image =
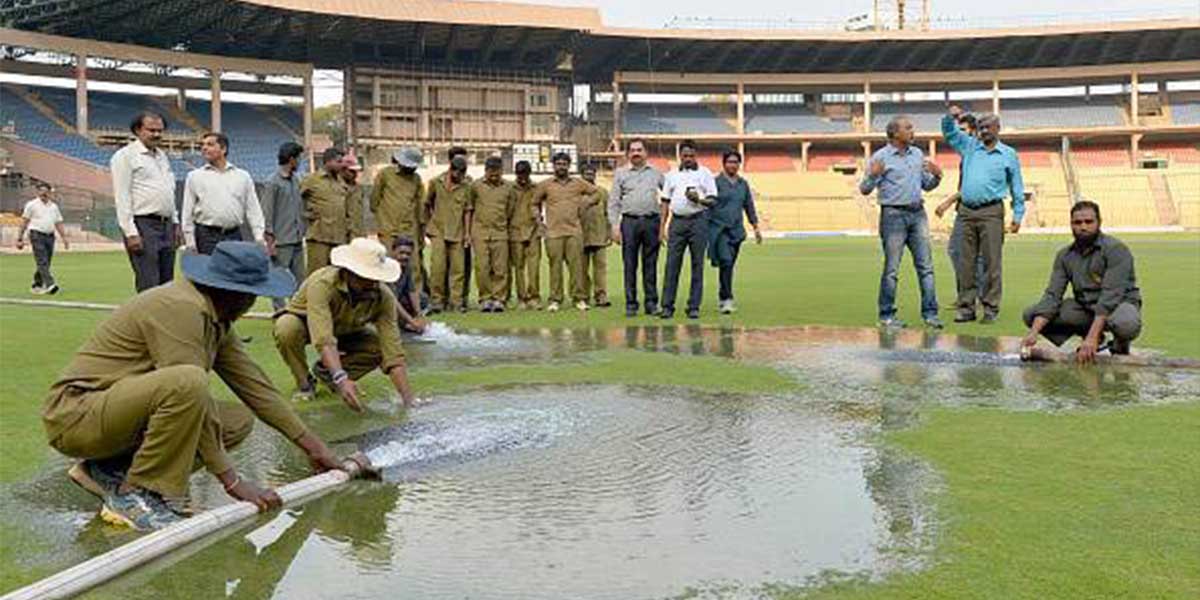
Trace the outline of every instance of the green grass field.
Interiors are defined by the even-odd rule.
[[[1200,597],[1200,509],[1200,401],[1162,406],[1139,406],[1059,413],[1014,412],[998,409],[921,409],[916,426],[889,435],[887,440],[930,462],[946,483],[938,505],[944,519],[931,567],[879,583],[843,582],[804,592],[780,592],[783,596],[919,598]],[[762,247],[746,246],[736,285],[740,313],[722,318],[715,312],[715,270],[709,270],[702,324],[727,323],[749,327],[821,324],[873,326],[881,256],[876,238],[820,238],[801,240],[769,240]],[[43,393],[104,313],[0,305],[0,486],[25,480],[44,470],[52,454],[46,447],[38,416]],[[802,385],[768,367],[712,357],[690,357],[607,349],[586,354],[566,365],[486,366],[412,373],[418,395],[520,383],[634,382],[752,392]],[[1176,356],[1200,357],[1200,235],[1123,235],[1136,256],[1138,280],[1145,298],[1144,332],[1134,348],[1151,348]],[[1040,296],[1054,251],[1068,240],[1065,236],[1016,236],[1006,244],[1004,301],[1000,321],[990,326],[949,323],[952,311],[943,311],[948,333],[988,336],[1021,336],[1020,311]],[[124,256],[117,253],[69,253],[56,257],[54,271],[65,291],[52,299],[116,303],[131,295],[131,276]],[[624,318],[619,260],[616,250],[610,254],[609,288],[615,307],[588,312],[445,315],[444,320],[457,327],[613,327],[660,322],[648,317]],[[20,526],[20,515],[1,514],[0,593],[47,573],[20,561],[19,546],[38,543],[37,534]],[[0,297],[29,298],[30,256],[0,256]],[[917,289],[907,257],[900,278],[900,318],[919,324]],[[284,390],[290,390],[283,367],[269,343],[254,343],[250,351]],[[940,305],[953,303],[953,276],[941,245],[935,251]],[[244,322],[238,330],[259,340],[270,340],[268,322]],[[385,392],[384,379],[372,375],[367,390]],[[338,402],[327,395],[315,407]],[[213,385],[219,396],[229,397],[223,386]]]

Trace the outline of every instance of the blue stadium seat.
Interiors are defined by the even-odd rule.
[[[1063,127],[1083,127],[1116,126],[1124,125],[1123,110],[1112,97],[1092,97],[1088,102],[1078,96],[1073,98],[1014,98],[1001,100],[1001,125],[1006,128],[1029,129]]]
[[[1171,103],[1172,120],[1174,124],[1195,125],[1200,123],[1200,100],[1193,100],[1189,101],[1177,101]]]
[[[770,134],[809,133],[843,133],[852,131],[852,123],[848,121],[834,121],[824,118],[805,105],[783,105],[768,105],[747,105],[745,130],[750,133],[759,132]]]
[[[15,93],[0,85],[0,122],[13,124],[17,134],[22,140],[58,153],[106,167],[113,152],[98,146],[89,139],[74,133],[68,133]]]
[[[623,111],[623,130],[632,133],[683,133],[706,134],[733,133],[735,129],[731,123],[720,116],[709,107],[701,104],[628,104]]]

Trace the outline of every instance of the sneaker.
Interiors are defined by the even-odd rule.
[[[493,313],[503,313],[506,309],[504,304],[498,301],[493,303]]]
[[[731,314],[736,312],[736,308],[732,299],[724,300],[719,303],[719,314]]]
[[[895,317],[890,317],[886,318],[883,318],[878,321],[878,327],[884,329],[902,329],[906,327],[906,324],[901,320]]]
[[[53,284],[45,289],[43,293],[50,295],[55,295],[61,290],[57,284]]]
[[[558,302],[550,302],[546,310],[549,312],[558,312],[560,309]]]
[[[480,307],[481,312],[485,313],[489,313],[493,312],[493,304],[489,301],[485,301],[481,303],[481,309]]]
[[[541,305],[540,300],[530,300],[528,303],[530,309],[537,311],[543,310],[543,306]]]
[[[656,316],[660,314],[660,310],[657,304],[651,303],[647,303],[645,306],[645,314],[648,315]]]
[[[998,313],[990,312],[986,312],[980,320],[980,324],[986,325],[990,324],[995,323],[998,318]]]
[[[612,303],[605,297],[601,297],[596,299],[595,306],[605,308],[612,306]]]
[[[665,320],[668,319],[672,319],[674,314],[673,310],[664,308],[658,313],[658,317]]]
[[[581,300],[576,303],[575,306],[578,310],[586,312],[590,308],[587,302]]]
[[[79,487],[103,500],[107,496],[116,494],[125,477],[125,470],[116,468],[109,464],[112,461],[100,461],[85,459],[74,464],[67,472],[69,478]]]
[[[962,312],[956,314],[954,321],[956,323],[961,323],[972,322],[976,320],[976,315],[974,312],[968,313],[960,313]]]
[[[46,289],[40,286],[32,285],[30,288],[30,293],[36,295],[42,295],[46,293]]]
[[[155,531],[182,521],[181,517],[170,508],[160,495],[152,491],[134,487],[130,492],[110,494],[105,496],[100,515],[104,521],[114,525],[129,527],[139,531]]]
[[[1110,343],[1109,348],[1110,355],[1129,355],[1131,351],[1131,340],[1124,340],[1114,337]]]
[[[700,315],[699,309],[689,309],[686,314],[688,319],[698,319]]]
[[[938,317],[935,316],[924,319],[924,323],[927,328],[939,330],[943,329],[944,325]]]

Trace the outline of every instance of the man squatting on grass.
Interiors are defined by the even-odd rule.
[[[1091,363],[1102,346],[1102,337],[1107,330],[1114,335],[1109,351],[1113,354],[1129,354],[1131,343],[1141,332],[1141,294],[1137,286],[1133,257],[1127,246],[1117,239],[1102,233],[1100,207],[1093,202],[1085,200],[1075,203],[1070,212],[1073,243],[1059,251],[1055,257],[1049,283],[1041,300],[1024,312],[1024,322],[1030,328],[1022,343],[1023,348],[1034,347],[1040,334],[1059,347],[1075,334],[1084,338],[1077,351],[1077,358],[1080,363]],[[1073,299],[1062,299],[1068,284],[1072,287]]]
[[[59,288],[50,270],[55,241],[55,230],[62,239],[65,249],[69,250],[70,246],[63,225],[63,218],[58,206],[52,199],[52,189],[49,183],[41,182],[36,185],[37,197],[27,202],[24,207],[22,215],[22,222],[17,239],[16,246],[18,250],[23,249],[25,233],[28,228],[36,267],[30,291],[35,294],[57,294]]]
[[[68,471],[73,481],[103,499],[102,519],[142,530],[159,529],[183,518],[190,473],[201,464],[217,477],[230,497],[254,503],[261,510],[281,506],[279,495],[240,477],[226,453],[250,435],[255,415],[304,450],[317,472],[339,468],[339,463],[328,447],[300,421],[259,366],[251,359],[232,330],[232,323],[248,311],[258,296],[286,296],[295,286],[294,278],[283,269],[271,269],[267,253],[258,243],[219,242],[212,255],[186,254],[181,264],[184,277],[135,296],[102,322],[53,384],[44,404],[42,416],[49,444],[63,454],[82,460]],[[215,401],[209,390],[210,371],[215,371],[244,405]]]
[[[369,238],[356,238],[349,244],[336,247],[330,253],[331,265],[312,272],[284,309],[275,315],[274,334],[277,349],[295,379],[297,400],[311,399],[315,393],[315,382],[319,380],[337,393],[353,411],[363,412],[355,381],[377,368],[388,375],[407,408],[415,401],[409,384],[397,320],[397,301],[387,283],[395,282],[401,275],[400,265],[388,256],[382,244]],[[310,343],[321,356],[309,372],[305,350]]]

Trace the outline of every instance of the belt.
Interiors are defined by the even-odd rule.
[[[908,212],[917,212],[924,209],[923,203],[913,203],[915,204],[899,205],[882,205],[881,208],[900,210]]]
[[[997,198],[995,199],[990,199],[986,200],[979,204],[973,206],[965,201],[962,203],[968,208],[975,209],[979,209],[987,207],[992,205],[999,204],[1003,202],[1003,198]]]
[[[216,226],[197,223],[195,227],[204,228],[210,230],[214,230],[224,234],[236,232],[240,231],[240,226],[231,227],[227,228]]]
[[[142,215],[135,215],[135,219],[147,219],[162,222],[168,222],[172,221],[172,216],[164,216],[157,214],[144,214]]]
[[[622,213],[622,218],[633,219],[643,219],[656,218],[660,217],[660,213],[655,213],[642,215]]]
[[[672,213],[672,217],[675,219],[687,220],[702,216],[705,214],[704,210],[699,212],[686,215],[681,215],[676,213]]]

